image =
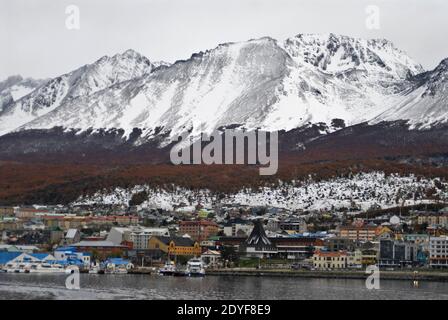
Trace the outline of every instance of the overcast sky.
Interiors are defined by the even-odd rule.
[[[330,32],[365,38],[387,38],[428,69],[435,67],[443,58],[448,57],[448,1],[442,0],[247,0],[0,0],[0,80],[14,74],[39,78],[57,76],[94,61],[104,55],[112,55],[132,47],[152,60],[164,60],[169,62],[190,57],[192,53],[212,48],[220,43],[239,41],[268,36],[281,40],[299,33],[325,33]],[[80,8],[80,30],[70,30],[66,28],[66,7],[72,3]],[[380,30],[370,30],[365,25],[367,5],[377,5],[380,9]]]

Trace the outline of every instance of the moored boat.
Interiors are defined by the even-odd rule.
[[[4,271],[10,273],[65,273],[66,269],[61,265],[57,264],[41,263],[10,263],[5,266]]]
[[[38,264],[31,264],[29,268],[29,272],[32,273],[66,273],[66,270],[62,265],[56,264],[40,263],[36,263]]]
[[[175,264],[173,261],[167,261],[163,267],[159,269],[159,274],[163,275],[167,275],[170,276],[174,275],[177,271]]]
[[[101,270],[100,265],[98,264],[92,264],[88,272],[90,274],[99,274]]]
[[[205,276],[205,271],[204,264],[201,259],[197,258],[192,258],[194,259],[190,259],[187,264],[186,275],[190,277],[201,277]]]

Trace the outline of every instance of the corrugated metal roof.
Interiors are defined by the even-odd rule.
[[[67,231],[66,238],[72,239],[75,238],[78,232],[78,230],[76,229],[70,229]]]
[[[122,246],[117,245],[110,241],[82,241],[78,243],[71,245],[74,247],[124,247]]]
[[[21,255],[23,253],[17,252],[0,252],[0,265],[4,265]]]

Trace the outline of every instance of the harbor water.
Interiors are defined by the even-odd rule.
[[[80,290],[68,290],[65,286],[66,275],[60,274],[14,274],[0,273],[0,299],[149,299],[296,299],[378,299],[382,300],[401,299],[421,299],[425,300],[436,299],[448,300],[448,282],[435,282],[425,281],[420,283],[418,288],[413,287],[409,281],[399,280],[385,280],[381,281],[379,290],[367,290],[364,280],[346,279],[318,279],[275,277],[231,276],[207,276],[203,278],[174,277],[154,275],[112,275],[80,274]]]

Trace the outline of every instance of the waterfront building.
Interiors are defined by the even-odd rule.
[[[279,237],[269,238],[272,243],[277,247],[277,256],[281,258],[292,259],[292,260],[310,258],[316,250],[324,249],[324,241],[321,239],[311,235],[310,236],[296,235],[293,236],[285,237]]]
[[[429,253],[429,257],[430,267],[435,268],[448,268],[448,235],[443,237],[430,237]]]
[[[26,253],[22,253],[21,255],[17,257],[14,260],[10,261],[14,263],[33,262],[48,262],[56,260],[54,256],[49,253],[32,253],[28,254]]]
[[[356,249],[356,250],[349,252],[347,252],[347,268],[358,269],[362,268],[363,264],[363,254],[361,250],[360,249]]]
[[[215,222],[207,220],[196,220],[194,221],[181,221],[179,224],[179,232],[182,234],[188,234],[193,240],[198,241],[206,240],[211,236],[217,235],[219,231],[219,226]]]
[[[260,219],[253,221],[254,225],[253,229],[251,233],[240,248],[242,252],[244,252],[246,256],[251,257],[255,257],[262,258],[269,257],[278,253],[278,249],[270,240],[267,236],[263,227],[262,221]]]
[[[330,270],[339,269],[346,269],[348,264],[348,257],[347,253],[343,251],[337,252],[329,252],[317,250],[312,258],[313,262],[313,267],[317,269],[332,269]]]
[[[0,254],[0,266],[3,266],[7,264],[11,261],[15,259],[22,254],[19,252],[13,252],[1,251]]]
[[[75,248],[80,252],[86,252],[91,253],[94,258],[104,259],[110,256],[122,256],[129,248],[125,246],[121,245],[117,245],[109,241],[81,241],[81,242],[70,245]]]
[[[166,236],[152,236],[149,241],[148,246],[149,249],[152,250],[160,251],[166,254],[176,256],[200,256],[202,252],[201,248],[198,242],[191,239],[187,237],[180,237],[172,236],[168,237]]]
[[[380,240],[379,265],[381,267],[403,267],[409,265],[411,266],[416,264],[418,260],[418,247],[415,243],[402,241],[390,240]]]
[[[208,266],[217,266],[221,260],[221,254],[219,251],[213,250],[208,250],[201,254],[201,260]]]
[[[21,263],[38,262],[36,263],[43,262],[51,262],[56,260],[54,256],[48,253],[32,253],[10,252],[0,252],[0,265],[3,266],[10,263]]]
[[[271,243],[277,247],[277,257],[287,259],[299,259],[308,258],[312,256],[315,250],[324,249],[324,242],[323,240],[312,235],[308,236],[298,235],[282,237],[268,237]],[[222,246],[233,246],[236,251],[245,251],[242,249],[247,238],[241,237],[219,237],[218,243]]]
[[[78,251],[78,249],[74,247],[58,247],[54,252],[54,258],[58,261],[76,262],[72,264],[81,264],[87,267],[90,266],[91,260],[91,254],[87,252],[82,252]]]

